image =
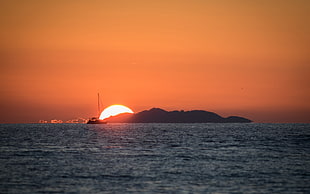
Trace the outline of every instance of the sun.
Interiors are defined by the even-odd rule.
[[[111,117],[109,116],[113,116],[123,113],[134,113],[131,109],[123,105],[112,105],[108,107],[103,110],[99,118],[100,119],[102,120]]]

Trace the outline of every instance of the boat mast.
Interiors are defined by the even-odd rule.
[[[99,97],[99,93],[97,94],[98,96],[98,120],[100,116],[100,106]]]

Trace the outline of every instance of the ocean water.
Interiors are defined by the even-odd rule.
[[[291,193],[310,193],[310,124],[259,124],[255,123],[239,124],[162,124],[155,123],[151,124],[117,124],[97,125],[75,124],[0,124],[0,193]]]

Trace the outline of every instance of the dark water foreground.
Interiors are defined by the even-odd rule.
[[[147,193],[292,193],[310,193],[310,124],[260,124],[250,123],[248,124],[118,124],[96,125],[74,124],[0,124],[0,193]]]

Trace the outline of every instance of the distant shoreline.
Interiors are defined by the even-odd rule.
[[[153,108],[151,109],[142,111],[134,114],[130,114],[126,113],[115,116],[110,117],[105,120],[109,123],[250,123],[254,121],[243,117],[237,116],[230,116],[225,118],[215,113],[202,110],[180,111],[167,111],[163,109],[157,108]]]

